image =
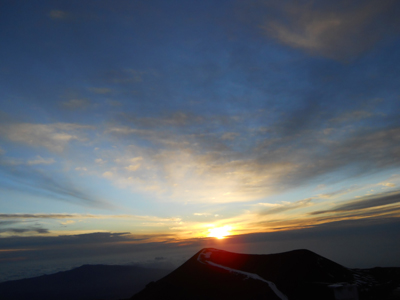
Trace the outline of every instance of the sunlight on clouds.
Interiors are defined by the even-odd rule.
[[[102,176],[112,181],[113,184],[120,188],[129,188],[136,192],[155,192],[154,196],[175,201],[196,202],[210,202],[223,203],[254,200],[276,192],[280,187],[279,183],[282,177],[293,171],[295,165],[291,163],[270,163],[263,165],[254,160],[230,160],[212,153],[203,153],[188,147],[183,148],[174,146],[156,149],[143,148],[138,145],[130,145],[129,147],[119,150],[109,150],[98,153],[103,161],[115,161],[113,169],[104,170],[98,169]],[[124,128],[124,134],[132,129]]]
[[[286,201],[282,201],[282,204],[274,203],[259,203],[257,204],[263,206],[268,207],[281,207],[285,202]]]
[[[396,187],[396,184],[389,182],[385,182],[383,183],[378,184],[385,187]]]
[[[68,225],[76,223],[76,221],[72,220],[66,220],[68,221],[60,222],[61,225]]]
[[[76,167],[75,170],[78,171],[86,171],[89,170],[85,167]]]
[[[44,147],[54,152],[62,152],[71,140],[85,141],[86,139],[82,132],[83,130],[92,129],[94,128],[91,126],[67,123],[39,124],[22,123],[12,124],[6,126],[0,126],[0,134],[6,136],[9,140],[37,147]]]
[[[126,167],[124,168],[129,171],[134,172],[140,168],[140,164],[136,164],[138,165],[130,165]]]
[[[108,162],[100,158],[97,159],[95,159],[95,163],[98,164],[104,164]]]
[[[134,231],[149,234],[157,235],[164,234],[176,234],[169,228],[185,226],[180,217],[162,217],[142,215],[105,215],[83,214],[0,214],[0,236],[10,236],[14,235],[23,236],[42,236],[71,235],[85,233],[112,231],[116,232],[121,231]],[[1,228],[1,223],[5,224],[7,223],[12,224],[12,228]],[[39,224],[35,227],[29,227],[34,219],[36,224]],[[38,227],[41,223],[45,224],[47,228]],[[87,230],[82,231],[82,228],[92,228]],[[61,224],[66,229],[60,229]]]
[[[110,179],[114,177],[114,174],[112,172],[108,171],[107,171],[103,173],[102,176],[108,179]]]
[[[128,162],[133,164],[131,164],[125,167],[126,170],[133,172],[137,171],[141,166],[141,163],[140,163],[143,159],[143,157],[134,157],[136,158],[129,159]]]
[[[291,210],[296,210],[302,208],[308,207],[314,205],[313,200],[313,198],[308,198],[306,199],[305,199],[293,202],[282,201],[281,203],[269,204],[271,203],[259,203],[259,205],[265,206],[269,208],[265,210],[259,213],[264,215],[271,214],[276,214],[284,212]]]

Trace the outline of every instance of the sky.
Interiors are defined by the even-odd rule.
[[[162,252],[179,253],[207,245],[250,253],[265,253],[307,248],[340,262],[359,266],[400,265],[400,107],[400,2],[393,0],[340,0],[304,1],[260,0],[92,1],[60,0],[22,1],[2,0],[0,7],[0,264],[12,270],[38,260],[66,258],[129,257],[146,253],[158,260],[163,260]],[[226,239],[215,238],[221,230]]]

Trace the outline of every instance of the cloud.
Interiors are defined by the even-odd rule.
[[[68,12],[60,10],[51,10],[49,14],[49,17],[54,20],[66,20],[70,18],[70,14]]]
[[[131,69],[121,69],[119,70],[110,70],[108,71],[103,75],[106,82],[116,84],[130,84],[135,83],[142,82],[145,75],[153,75],[156,73],[154,72],[142,71]]]
[[[99,88],[91,87],[93,88],[89,88],[89,92],[90,91],[96,94],[108,94],[112,92],[113,91],[109,88]]]
[[[362,188],[362,186],[354,185],[349,187],[337,190],[332,192],[320,194],[319,194],[314,198],[319,198],[328,199],[336,197],[350,193],[354,191]]]
[[[33,165],[44,164],[46,165],[55,163],[55,160],[53,158],[45,159],[38,155],[36,159],[35,160],[31,160],[26,163],[29,165]]]
[[[0,173],[6,180],[0,183],[2,187],[48,198],[60,200],[87,206],[92,206],[102,208],[111,208],[112,205],[89,194],[79,188],[68,178],[58,173],[54,173],[50,174],[41,170],[33,168],[37,165],[18,165],[10,164],[5,161],[0,160]]]
[[[294,202],[285,202],[277,204],[263,203],[259,203],[259,205],[267,206],[268,207],[272,207],[267,209],[260,212],[260,215],[269,215],[276,214],[290,210],[306,207],[313,205],[312,200],[313,202],[313,198],[309,198],[301,200]]]
[[[95,159],[95,163],[98,164],[104,164],[108,162],[103,160],[104,159],[99,158],[97,159]]]
[[[136,242],[143,242],[151,237],[143,235],[135,236],[128,232],[98,232],[70,235],[47,236],[39,235],[23,235],[29,231],[16,231],[17,235],[8,235],[0,239],[0,248],[7,249],[15,249],[16,251],[20,249],[32,249],[31,257],[46,259],[52,257],[59,259],[61,257],[73,257],[80,253],[89,255],[86,257],[92,257],[92,255],[107,254],[110,249],[109,247],[114,248],[119,254],[122,247],[127,251],[133,248],[145,248],[149,247],[136,247],[132,244]],[[95,251],[98,247],[103,248],[103,250]],[[46,234],[46,231],[39,230],[42,234]]]
[[[103,169],[101,174],[115,183],[118,187],[129,187],[149,193],[156,193],[178,200],[224,202],[250,201],[305,184],[312,180],[344,170],[340,179],[400,165],[400,149],[397,140],[400,133],[400,128],[395,126],[369,127],[354,122],[374,117],[374,121],[382,121],[383,117],[378,114],[372,115],[372,106],[367,109],[344,109],[326,116],[310,101],[303,108],[293,111],[291,117],[279,119],[268,127],[268,131],[256,132],[247,124],[245,119],[236,122],[240,131],[231,140],[231,133],[230,122],[227,129],[221,126],[209,127],[211,121],[196,115],[189,118],[184,115],[171,121],[169,116],[159,120],[135,118],[121,118],[120,124],[109,124],[104,133],[111,141],[130,144],[124,150],[99,153],[103,160],[117,162],[114,168]],[[255,114],[247,116],[253,123],[262,122]],[[140,164],[129,162],[133,157],[141,157]],[[354,120],[350,127],[347,123],[350,117]],[[335,195],[319,195],[326,198]],[[152,128],[155,123],[161,128]]]
[[[6,221],[0,221],[0,227],[5,226],[6,226],[17,223],[19,222],[15,220],[8,220]]]
[[[137,171],[140,167],[140,164],[136,164],[134,165],[130,165],[124,168],[127,170],[133,172]]]
[[[358,129],[353,128],[351,132],[341,131],[339,136],[325,137],[320,135],[318,131],[309,131],[315,136],[311,137],[306,134],[302,135],[302,140],[296,140],[296,138],[285,139],[287,146],[280,144],[279,140],[275,143],[270,142],[258,150],[258,154],[264,152],[269,154],[257,159],[260,166],[270,164],[272,159],[278,162],[284,160],[288,163],[292,162],[293,166],[288,173],[284,172],[285,180],[289,186],[295,186],[306,183],[310,179],[329,174],[339,170],[347,169],[341,176],[343,178],[357,174],[365,174],[369,172],[368,170],[379,170],[400,165],[400,147],[397,141],[400,133],[400,128],[398,128]],[[312,149],[308,145],[313,145]]]
[[[339,122],[337,123],[349,122],[353,123],[354,121],[358,121],[364,119],[369,118],[374,115],[373,114],[372,112],[363,110],[357,110],[353,111],[347,111],[337,117],[333,118],[331,121],[332,122]]]
[[[333,222],[352,221],[364,219],[367,220],[385,220],[398,219],[400,216],[400,205],[389,205],[387,206],[377,206],[366,209],[357,210],[339,211],[330,210],[322,211],[317,211],[314,213],[290,215],[286,214],[280,217],[274,217],[271,215],[248,215],[240,219],[236,226],[240,228],[247,228],[242,232],[246,233],[257,232],[268,232],[292,230],[304,228],[310,228]],[[235,220],[229,220],[231,224],[235,225]]]
[[[384,183],[380,183],[378,184],[386,187],[396,187],[396,184],[389,182],[382,182]]]
[[[40,266],[48,266],[46,262],[58,260],[61,257],[67,261],[69,266],[70,262],[76,263],[76,258],[79,256],[81,264],[90,262],[112,264],[121,264],[121,255],[124,259],[128,259],[125,263],[132,262],[132,256],[135,263],[149,260],[154,261],[154,257],[168,257],[168,261],[173,257],[181,257],[175,268],[181,264],[198,250],[198,240],[196,244],[192,242],[187,246],[179,245],[171,237],[165,239],[169,242],[152,242],[157,235],[150,236],[140,235],[136,236],[126,232],[95,232],[95,233],[71,235],[69,236],[47,236],[43,235],[35,236],[8,236],[0,239],[0,249],[7,249],[7,258],[14,258],[20,256],[22,250],[27,258],[32,261],[39,262]],[[184,252],[187,252],[184,259],[181,258]],[[192,247],[189,251],[185,251],[188,247]],[[180,248],[177,254],[177,247]]]
[[[371,208],[388,205],[393,204],[400,203],[400,191],[396,191],[394,192],[382,193],[377,195],[369,196],[365,197],[362,199],[351,201],[346,202],[343,204],[338,205],[332,209],[329,210],[317,211],[310,213],[313,215],[323,214],[328,213],[343,212],[357,210],[361,210]]]
[[[70,218],[81,217],[81,215],[71,214],[20,214],[16,213],[10,214],[6,214],[2,213],[1,215],[0,213],[0,219],[61,219]]]
[[[21,123],[12,123],[14,124],[2,125],[0,127],[0,134],[12,141],[36,147],[44,147],[54,152],[62,152],[71,141],[75,140],[80,141],[86,140],[82,132],[94,128],[91,126],[68,123],[41,124]]]
[[[386,36],[393,33],[399,34],[399,23],[396,19],[396,9],[399,3],[394,0],[374,0],[349,2],[344,0],[336,1],[307,1],[293,2],[261,1],[261,5],[267,12],[260,26],[266,35],[273,37],[282,43],[292,47],[302,49],[312,54],[316,54],[340,60],[347,60],[369,49],[377,42]]]
[[[32,214],[16,213],[11,214],[0,214],[0,219],[4,219],[8,220],[10,219],[14,220],[23,219],[21,220],[28,219],[121,219],[134,220],[158,222],[178,222],[182,220],[176,217],[166,218],[162,218],[154,216],[150,216],[144,215],[146,216],[134,215],[113,215],[79,214],[60,214],[54,213],[46,214],[40,213]]]
[[[81,110],[86,108],[90,105],[90,101],[86,99],[70,99],[70,100],[62,102],[61,103],[62,107],[63,107],[70,110],[76,110],[80,109]]]
[[[270,166],[270,174],[258,174],[252,170],[256,163],[238,161],[230,162],[222,158],[220,162],[214,155],[203,155],[191,149],[174,148],[168,149],[150,149],[136,146],[128,150],[126,154],[108,152],[107,160],[119,159],[117,166],[112,170],[105,170],[102,176],[111,180],[119,187],[130,187],[138,191],[152,192],[175,201],[190,201],[223,202],[248,201],[257,197],[261,197],[263,193],[275,183],[273,171],[274,167]],[[142,157],[140,164],[140,172],[136,171],[133,175],[130,169],[130,157]],[[269,178],[268,186],[262,186]],[[133,169],[137,169],[135,164]]]
[[[240,134],[232,132],[226,132],[228,133],[224,133],[221,138],[223,139],[221,140],[233,140]]]
[[[109,171],[104,172],[102,175],[104,178],[112,179],[114,177],[114,173]]]
[[[0,227],[0,233],[4,233],[19,234],[23,234],[27,233],[34,232],[38,234],[48,234],[49,232],[49,230],[44,228],[32,227],[28,227],[30,228],[5,228],[1,229]]]
[[[139,127],[145,129],[159,128],[160,126],[175,127],[182,128],[187,127],[191,127],[197,124],[201,124],[206,120],[203,116],[190,112],[178,111],[173,112],[164,113],[155,117],[147,117],[139,116],[128,114],[123,114],[122,116],[126,122],[130,122],[129,123]]]
[[[89,170],[85,167],[76,167],[75,170],[78,171],[86,171]]]
[[[72,220],[68,220],[64,222],[60,222],[60,224],[66,226],[67,225],[76,223],[76,221]]]

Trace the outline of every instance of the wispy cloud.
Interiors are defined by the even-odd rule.
[[[60,10],[51,10],[49,14],[49,17],[54,20],[66,20],[70,18],[70,13],[66,11]]]
[[[382,184],[382,186],[391,188],[396,187],[396,184],[390,182],[386,182],[384,183],[380,183],[381,186]]]
[[[110,208],[112,205],[103,200],[91,195],[78,187],[67,177],[54,173],[50,173],[34,168],[37,164],[26,165],[14,164],[10,164],[5,161],[0,161],[0,173],[3,177],[8,179],[0,184],[3,188],[22,191],[30,194],[43,196],[47,198],[70,202],[86,206],[92,206],[101,208]]]
[[[29,165],[37,165],[42,164],[47,165],[55,163],[55,162],[54,158],[50,158],[46,159],[38,155],[36,159],[32,160],[30,160],[26,163]]]
[[[300,48],[310,53],[317,54],[337,59],[346,60],[368,49],[385,36],[395,31],[399,32],[399,23],[395,21],[395,13],[398,3],[392,0],[382,1],[377,0],[357,1],[351,4],[343,0],[332,3],[328,1],[281,2],[273,1],[261,1],[261,6],[265,5],[265,10],[270,9],[261,26],[267,35],[274,37],[281,42],[292,47]],[[275,17],[271,12],[271,10],[276,12]]]
[[[14,213],[12,214],[0,214],[0,219],[58,219],[73,218],[78,217],[81,215],[73,214],[22,214]]]
[[[320,211],[316,211],[311,213],[313,215],[328,213],[341,212],[357,210],[361,210],[371,208],[393,204],[400,203],[400,191],[394,191],[396,192],[391,192],[370,196],[364,197],[364,198],[346,202],[342,204],[338,205],[332,209]]]
[[[313,202],[313,198],[307,198],[309,199],[305,199],[294,202],[286,202],[273,204],[267,203],[259,203],[259,205],[270,207],[271,207],[260,212],[261,215],[269,215],[276,214],[290,210],[306,207],[313,205],[312,200]]]
[[[118,162],[112,169],[105,169],[101,172],[120,186],[131,186],[153,187],[147,190],[160,191],[181,199],[187,198],[185,190],[191,190],[190,198],[199,201],[219,201],[223,202],[252,200],[304,184],[315,178],[345,169],[353,172],[342,172],[342,178],[356,174],[368,172],[368,168],[375,170],[400,165],[400,159],[396,137],[400,132],[398,127],[371,129],[373,128],[353,127],[349,131],[340,124],[327,133],[324,128],[305,128],[296,134],[289,128],[281,130],[281,122],[269,127],[273,134],[257,136],[247,135],[245,140],[223,139],[224,134],[214,141],[209,134],[207,140],[200,135],[188,134],[179,130],[168,129],[164,126],[161,130],[150,129],[143,125],[110,126],[105,132],[112,140],[129,142],[130,146],[121,151],[108,151],[101,154],[101,160]],[[290,126],[301,128],[302,117]],[[247,143],[247,149],[243,153],[240,149],[242,143]],[[136,157],[141,157],[140,162],[130,163]],[[313,117],[306,113],[304,118]],[[349,192],[348,188],[341,194]],[[325,198],[330,195],[320,195]]]
[[[65,101],[61,102],[61,106],[64,108],[71,110],[82,110],[86,108],[90,105],[90,101],[87,99],[72,99]]]
[[[88,91],[90,91],[96,94],[110,94],[112,91],[112,89],[103,87],[92,87],[88,89],[90,90]]]
[[[62,152],[67,147],[68,143],[74,140],[84,141],[85,137],[82,131],[93,129],[92,126],[68,123],[39,124],[23,123],[14,123],[6,125],[2,124],[0,127],[0,134],[12,141],[36,147],[44,147],[54,152]]]
[[[45,228],[33,227],[29,227],[27,228],[0,228],[0,233],[22,234],[31,233],[44,234],[48,234],[49,232],[49,230]]]
[[[110,70],[104,73],[103,75],[104,79],[107,83],[118,84],[130,84],[139,83],[143,81],[145,77],[150,76],[154,76],[158,73],[154,71],[147,71],[131,69],[113,69],[115,70]]]
[[[176,217],[166,218],[162,218],[154,216],[126,215],[128,214],[114,215],[107,215],[85,214],[55,214],[57,213],[43,214],[39,213],[33,214],[14,213],[12,214],[0,214],[0,219],[60,219],[127,219],[144,221],[163,222],[178,222],[182,220]]]

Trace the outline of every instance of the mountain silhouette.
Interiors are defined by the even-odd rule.
[[[299,300],[303,299],[312,300],[346,299],[350,300],[357,299],[387,299],[388,293],[381,292],[377,298],[368,297],[372,287],[376,287],[383,283],[377,279],[372,284],[367,282],[372,273],[368,270],[363,270],[368,273],[363,275],[360,270],[356,272],[340,265],[309,250],[296,250],[277,254],[259,255],[239,254],[211,248],[205,248],[200,251],[173,272],[158,281],[148,284],[145,289],[133,296],[130,300],[171,299],[242,299]],[[399,268],[393,268],[396,279],[400,278]],[[394,288],[396,284],[392,282],[390,288]],[[391,291],[387,287],[384,291]]]
[[[170,299],[178,300],[187,299],[208,299],[212,300],[221,299],[315,300],[400,300],[400,268],[349,269],[309,250],[296,250],[282,253],[261,255],[241,254],[210,248],[206,248],[201,250],[174,271],[154,269],[135,266],[85,265],[75,269],[54,274],[0,283],[0,300],[55,300],[109,300],[126,299],[137,300]]]

